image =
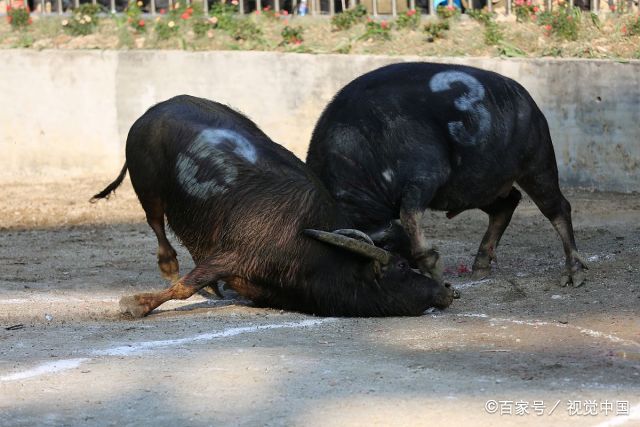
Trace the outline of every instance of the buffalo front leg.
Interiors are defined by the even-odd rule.
[[[197,265],[193,270],[183,277],[173,283],[171,287],[159,292],[144,293],[122,297],[119,303],[121,313],[137,318],[143,317],[162,304],[170,300],[177,299],[183,300],[189,298],[200,289],[205,286],[216,283],[219,279],[224,279],[227,275],[216,263],[207,262]]]
[[[439,282],[442,282],[443,265],[440,256],[435,248],[429,245],[422,225],[422,221],[426,207],[431,199],[432,192],[425,193],[424,189],[417,186],[412,186],[407,189],[403,197],[400,213],[400,221],[408,236],[410,241],[411,251],[411,257],[422,273],[430,277]]]
[[[489,215],[489,225],[480,244],[472,269],[473,273],[473,279],[477,280],[488,276],[491,272],[491,262],[497,262],[497,258],[495,252],[503,234],[509,224],[515,210],[521,199],[521,193],[513,186],[506,197],[501,197],[489,205],[479,208]]]

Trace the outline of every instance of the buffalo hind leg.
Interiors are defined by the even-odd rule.
[[[560,279],[560,286],[572,285],[577,288],[583,284],[586,278],[585,271],[587,267],[585,262],[577,251],[571,217],[571,206],[561,192],[558,184],[557,171],[551,170],[549,174],[539,174],[528,176],[518,180],[518,184],[531,198],[545,216],[549,220],[560,237],[565,254],[565,270]]]
[[[173,283],[171,287],[162,291],[157,292],[143,293],[130,296],[125,296],[121,298],[119,304],[121,313],[137,318],[145,316],[162,304],[170,300],[177,299],[183,300],[189,298],[200,289],[207,285],[214,284],[219,280],[228,276],[221,267],[214,262],[204,262],[196,267],[186,275]]]
[[[164,209],[162,201],[159,197],[143,198],[141,196],[140,200],[146,215],[147,221],[157,237],[158,243],[157,257],[158,261],[158,265],[163,277],[168,280],[173,281],[177,279],[179,274],[179,266],[175,249],[171,245],[166,236],[164,218]]]
[[[489,215],[489,224],[479,247],[472,269],[473,273],[472,277],[476,280],[486,277],[491,273],[491,262],[497,262],[497,258],[495,252],[503,234],[510,222],[514,212],[521,199],[521,193],[513,186],[506,197],[500,197],[489,205],[479,208]]]
[[[424,212],[430,201],[433,195],[433,191],[428,191],[427,187],[423,185],[413,185],[407,187],[403,195],[402,204],[400,211],[400,221],[408,236],[411,243],[411,256],[414,261],[422,273],[427,275],[439,282],[442,282],[443,264],[439,254],[434,246],[429,246],[422,223]]]

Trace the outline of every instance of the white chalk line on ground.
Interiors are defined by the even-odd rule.
[[[41,303],[62,303],[66,304],[76,302],[87,302],[91,303],[96,302],[118,302],[118,297],[88,298],[83,298],[68,296],[38,296],[34,295],[26,298],[16,298],[0,299],[0,305],[8,305],[27,304],[36,302]]]
[[[462,317],[482,318],[492,322],[508,322],[521,325],[534,326],[552,326],[562,328],[567,328],[577,330],[581,333],[596,338],[603,338],[615,343],[619,343],[628,344],[640,347],[640,343],[635,341],[621,338],[614,335],[594,330],[573,325],[552,322],[535,320],[528,321],[515,319],[489,317],[488,315],[480,313],[472,313],[466,314],[457,314],[457,316]]]
[[[309,319],[298,322],[289,322],[278,324],[254,325],[227,329],[219,332],[202,334],[178,339],[137,342],[122,346],[89,352],[94,356],[116,356],[125,357],[151,351],[154,349],[172,347],[198,342],[203,342],[221,338],[226,338],[248,333],[252,333],[266,330],[303,328],[312,327],[335,320],[334,318],[325,318],[321,319]],[[65,359],[44,363],[29,369],[0,377],[0,382],[5,382],[28,379],[43,375],[65,371],[77,368],[82,364],[92,360],[90,357]]]
[[[629,415],[619,415],[612,419],[597,424],[593,427],[613,427],[625,424],[631,421],[640,421],[640,404],[629,408]]]

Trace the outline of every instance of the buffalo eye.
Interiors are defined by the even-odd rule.
[[[396,267],[399,269],[403,270],[407,268],[408,266],[406,262],[405,261],[401,261],[397,263]]]

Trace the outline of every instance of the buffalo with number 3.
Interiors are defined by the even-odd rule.
[[[561,238],[566,258],[566,268],[561,278],[561,285],[579,286],[584,282],[586,265],[577,252],[571,218],[571,206],[559,189],[557,165],[547,121],[529,93],[517,82],[494,72],[461,65],[425,63],[402,63],[383,67],[358,77],[343,88],[326,107],[314,129],[306,162],[324,183],[354,227],[366,231],[376,243],[407,258],[424,273],[442,281],[442,260],[428,240],[421,225],[425,209],[446,211],[449,218],[469,209],[480,209],[489,215],[489,225],[478,250],[473,266],[473,277],[480,278],[489,275],[497,246],[521,197],[516,185],[526,192],[552,224]]]

